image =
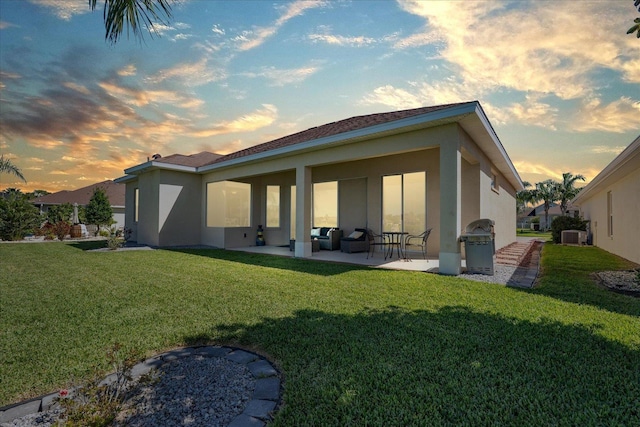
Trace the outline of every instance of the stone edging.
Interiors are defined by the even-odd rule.
[[[132,378],[136,379],[148,373],[153,369],[158,368],[167,362],[191,356],[220,357],[246,366],[255,378],[256,384],[252,397],[245,407],[243,412],[230,423],[228,427],[264,426],[266,421],[270,420],[272,413],[280,403],[281,392],[281,382],[277,371],[268,360],[254,353],[240,349],[216,346],[204,346],[202,347],[184,347],[160,354],[135,365],[131,371]],[[24,416],[35,413],[50,410],[58,394],[57,392],[0,408],[0,423],[7,423]],[[114,373],[105,378],[104,382],[111,382],[116,378]]]

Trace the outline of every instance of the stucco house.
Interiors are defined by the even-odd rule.
[[[287,245],[294,238],[294,257],[312,256],[311,227],[338,227],[346,237],[357,228],[367,227],[378,233],[385,231],[420,232],[432,227],[427,253],[438,254],[440,273],[460,274],[462,254],[460,237],[465,225],[481,217],[495,220],[496,249],[515,241],[516,219],[515,193],[523,188],[521,179],[479,103],[468,102],[353,117],[306,130],[223,156],[205,152],[189,156],[177,155],[155,158],[125,170],[126,175],[116,181],[126,184],[126,226],[132,230],[132,240],[153,246],[208,245],[223,248],[234,248],[256,245],[256,229],[261,225],[267,245]]]
[[[556,217],[562,216],[560,204],[554,202],[550,204],[548,212],[549,223],[547,224],[545,215],[544,204],[541,204],[525,212],[524,216],[518,218],[518,226],[522,227],[522,224],[526,224],[527,228],[531,224],[531,220],[536,217],[539,219],[539,229],[544,230],[550,228],[553,221]],[[577,217],[579,216],[579,209],[568,203],[566,214],[566,216]]]
[[[609,252],[613,253],[636,263],[640,263],[640,135],[607,166],[587,185],[586,185],[572,202],[574,206],[579,206],[583,218],[590,221],[590,228],[593,238],[593,244]]]
[[[125,196],[126,186],[111,180],[107,180],[74,190],[63,190],[58,192],[45,195],[31,200],[34,205],[39,208],[42,213],[47,212],[50,206],[59,205],[66,203],[70,203],[72,205],[76,203],[80,206],[87,206],[96,188],[103,188],[109,200],[113,211],[114,227],[124,227],[125,223]]]

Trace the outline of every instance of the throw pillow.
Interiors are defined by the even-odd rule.
[[[312,237],[316,236],[314,237],[320,236],[320,229],[318,228],[313,228],[311,231],[311,235]]]
[[[363,232],[359,231],[354,231],[348,236],[349,238],[358,239],[363,236]]]

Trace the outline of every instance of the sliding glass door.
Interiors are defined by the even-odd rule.
[[[383,232],[406,232],[410,234],[419,234],[426,230],[426,172],[416,172],[404,174],[384,176],[382,183],[382,211],[383,223],[382,228]]]

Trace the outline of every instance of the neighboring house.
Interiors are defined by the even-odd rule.
[[[593,238],[593,244],[609,252],[613,253],[636,263],[640,263],[640,135],[586,186],[581,191],[576,198],[572,201],[573,205],[579,206],[583,217],[590,222],[590,228]]]
[[[462,253],[460,237],[466,225],[479,217],[495,220],[496,249],[515,241],[516,219],[515,193],[523,188],[521,179],[478,102],[469,102],[354,117],[310,129],[223,156],[205,152],[190,156],[175,155],[159,157],[125,170],[126,176],[115,181],[126,183],[126,227],[133,229],[132,238],[141,244],[156,246],[205,245],[227,248],[255,245],[258,225],[264,226],[264,238],[268,245],[288,245],[293,237],[296,258],[312,256],[311,227],[339,227],[346,237],[357,228],[368,227],[379,233],[383,231],[421,232],[433,227],[428,243],[428,254],[438,254],[440,272],[447,274],[460,274]]]
[[[518,225],[525,224],[530,224],[532,218],[537,217],[539,218],[539,224],[540,230],[544,230],[550,228],[551,224],[556,217],[562,216],[562,212],[559,203],[550,203],[548,214],[549,225],[546,222],[546,218],[544,208],[544,204],[539,205],[527,212],[525,217],[518,218]],[[577,217],[579,216],[579,209],[571,204],[568,204],[567,209],[566,216]]]
[[[125,194],[126,186],[115,182],[111,180],[108,180],[78,189],[69,191],[64,190],[39,197],[31,200],[31,203],[39,207],[41,212],[47,213],[49,206],[67,203],[73,204],[76,203],[80,206],[86,206],[89,202],[96,188],[103,188],[110,202],[113,212],[114,226],[119,228],[125,226]]]

